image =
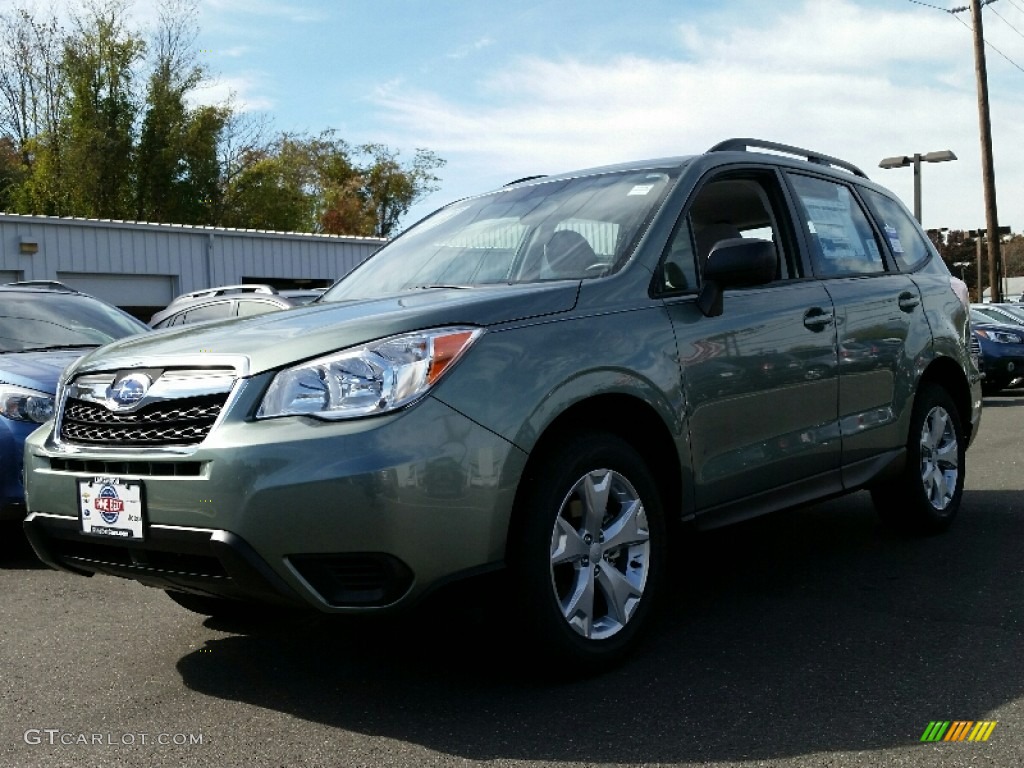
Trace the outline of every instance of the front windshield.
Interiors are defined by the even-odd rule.
[[[99,346],[111,341],[148,330],[145,325],[118,310],[91,297],[73,294],[37,293],[4,293],[0,294],[0,352],[15,352],[72,347]]]
[[[611,173],[568,179],[545,181],[503,190],[455,203],[431,215],[375,254],[326,293],[321,301],[343,301],[388,295],[411,289],[445,286],[472,287],[481,285],[599,277],[617,269],[625,262],[677,173],[675,168]]]

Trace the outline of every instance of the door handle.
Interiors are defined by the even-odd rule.
[[[901,310],[905,312],[910,312],[920,305],[920,300],[918,296],[909,291],[903,291],[898,298],[898,303]]]
[[[812,307],[805,312],[803,321],[806,328],[815,332],[819,332],[823,330],[834,322],[834,313],[819,307]]]

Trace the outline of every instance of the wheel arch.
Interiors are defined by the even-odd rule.
[[[938,357],[930,363],[923,373],[919,380],[915,395],[920,392],[923,387],[929,384],[934,384],[943,388],[948,392],[956,405],[968,445],[972,438],[972,397],[971,388],[964,373],[956,361],[948,357]]]
[[[647,466],[655,480],[670,531],[681,517],[684,503],[683,494],[683,471],[678,448],[669,427],[655,408],[640,398],[623,393],[604,393],[576,402],[553,419],[538,437],[525,465],[516,494],[507,542],[515,541],[515,531],[521,517],[516,511],[520,509],[520,500],[532,476],[539,471],[549,451],[566,435],[594,430],[596,425],[603,431],[619,437],[636,450]]]

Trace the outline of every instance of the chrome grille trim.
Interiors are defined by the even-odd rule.
[[[62,389],[56,426],[57,443],[68,448],[102,449],[161,448],[176,450],[192,448],[203,442],[220,418],[239,379],[234,370],[217,367],[205,369],[185,369],[165,368],[153,374],[153,384],[142,399],[127,409],[112,410],[106,399],[107,390],[118,377],[137,369],[122,368],[101,373],[91,372],[76,376]]]

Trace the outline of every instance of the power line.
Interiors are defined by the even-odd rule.
[[[1024,33],[1019,30],[994,9],[990,9],[990,12],[997,16],[999,18],[1021,37],[1024,37]]]
[[[1014,67],[1023,72],[1024,68],[1012,59],[993,44],[985,39],[985,44],[1001,56]],[[962,11],[969,10],[969,6],[965,8],[960,8],[952,9],[948,11],[954,18],[969,30],[973,30],[971,26],[954,14]],[[982,8],[996,1],[994,0],[986,0],[980,4]]]

